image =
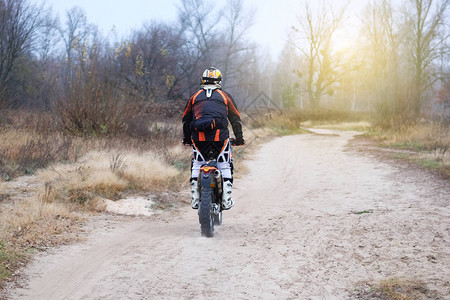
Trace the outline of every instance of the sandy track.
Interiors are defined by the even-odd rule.
[[[250,174],[236,181],[235,198],[238,204],[231,210],[224,213],[224,224],[216,229],[215,237],[211,239],[201,237],[196,213],[188,207],[167,219],[155,218],[115,219],[100,222],[85,242],[61,248],[53,253],[39,256],[26,270],[27,283],[24,288],[12,289],[8,298],[15,299],[229,299],[347,299],[358,281],[400,277],[420,279],[445,299],[450,295],[450,189],[448,183],[424,173],[382,163],[368,154],[361,155],[345,147],[352,136],[351,132],[338,135],[306,135],[278,138],[264,145],[249,162]]]

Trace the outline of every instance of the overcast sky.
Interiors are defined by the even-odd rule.
[[[98,26],[106,36],[114,28],[120,36],[127,36],[134,29],[138,29],[146,22],[153,20],[172,22],[177,20],[177,8],[180,4],[180,0],[61,0],[42,0],[63,18],[67,10],[75,6],[81,7],[86,13],[89,22]],[[291,26],[297,24],[297,18],[300,14],[302,9],[301,0],[244,0],[246,7],[256,7],[255,24],[249,31],[249,38],[268,50],[276,58],[280,52],[284,44],[287,37],[288,31]],[[359,13],[360,9],[369,0],[352,0],[352,4],[349,11],[351,15],[355,16]],[[215,2],[219,5],[226,2],[224,0]],[[348,0],[334,0],[334,2],[343,2]]]

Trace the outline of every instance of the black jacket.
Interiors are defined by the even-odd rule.
[[[201,89],[193,94],[188,101],[182,118],[183,124],[183,132],[184,138],[191,138],[195,141],[223,141],[229,138],[228,119],[232,126],[236,139],[243,139],[241,119],[235,103],[232,97],[227,93],[219,89],[214,89],[210,97],[207,97],[207,90]]]

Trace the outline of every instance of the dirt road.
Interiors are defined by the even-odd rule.
[[[232,210],[224,213],[224,224],[216,229],[215,237],[210,239],[201,237],[196,212],[187,207],[169,217],[112,218],[98,222],[86,241],[59,249],[52,253],[39,256],[25,271],[27,280],[24,287],[10,291],[10,299],[344,299],[351,298],[357,282],[395,277],[421,280],[445,300],[450,294],[450,188],[448,183],[423,172],[381,162],[367,153],[360,153],[345,146],[354,134],[340,133],[333,135],[303,135],[278,138],[266,144],[247,162],[251,171],[247,176],[236,181],[234,194],[237,204]]]

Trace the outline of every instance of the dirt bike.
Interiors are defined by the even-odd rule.
[[[222,207],[221,209],[223,180],[221,172],[218,168],[216,161],[210,161],[200,168],[199,181],[199,192],[200,198],[198,211],[199,221],[201,228],[201,232],[202,236],[210,237],[214,237],[214,225],[222,225]]]
[[[199,196],[199,205],[198,210],[199,222],[201,226],[201,232],[202,236],[210,237],[214,237],[214,225],[222,225],[222,207],[223,179],[222,174],[219,168],[216,160],[210,160],[200,168],[198,180]],[[230,139],[231,146],[241,146],[235,144],[235,139]]]

